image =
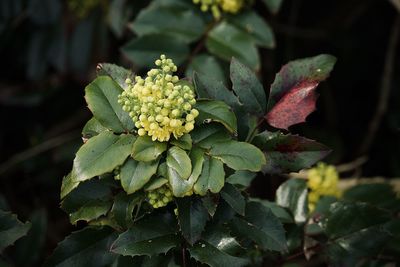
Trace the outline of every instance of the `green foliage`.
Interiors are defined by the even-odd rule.
[[[0,210],[0,253],[7,247],[13,244],[17,240],[26,235],[32,225],[29,223],[23,223],[17,219],[17,216],[7,211]]]

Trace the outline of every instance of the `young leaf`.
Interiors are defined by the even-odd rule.
[[[223,200],[224,199],[232,208],[236,212],[241,215],[244,215],[245,211],[245,205],[246,203],[244,198],[241,193],[236,187],[231,184],[227,183],[225,183],[225,185],[221,191],[220,193]]]
[[[139,136],[133,145],[132,152],[132,156],[135,160],[147,162],[148,161],[153,161],[157,159],[167,148],[167,143],[164,142],[152,141],[151,137],[147,136]]]
[[[95,118],[105,127],[117,133],[128,132],[134,130],[134,124],[128,113],[122,110],[122,106],[118,102],[118,95],[122,93],[123,89],[109,77],[105,76],[101,76],[96,79],[85,88],[85,98],[88,104],[89,109],[91,110]]]
[[[232,141],[216,143],[212,146],[210,151],[210,155],[219,159],[231,168],[235,170],[247,170],[256,172],[261,170],[261,167],[266,164],[266,161],[263,153],[256,147],[250,144],[243,142]]]
[[[157,215],[151,215],[137,222],[127,231],[121,234],[111,247],[111,251],[117,254],[128,256],[138,256],[142,255],[153,256],[162,253],[166,253],[172,248],[178,246],[180,242],[179,238],[175,233],[176,229],[175,228],[176,222],[171,214],[159,214]]]
[[[213,193],[218,193],[222,188],[224,184],[224,180],[225,174],[223,166],[223,163],[219,160],[213,157],[205,157],[201,174],[194,186],[194,193],[204,196],[209,189]]]
[[[182,179],[188,179],[191,173],[192,169],[192,167],[190,159],[186,152],[180,148],[176,146],[174,146],[169,149],[167,153],[166,162],[168,167],[174,169]]]
[[[296,223],[303,223],[306,221],[308,212],[308,201],[307,196],[308,192],[306,182],[300,179],[290,179],[284,183],[277,189],[276,196],[276,203],[281,206],[289,209],[292,213]]]
[[[74,232],[57,245],[58,246],[53,253],[47,260],[44,267],[67,267],[71,266],[82,267],[88,267],[109,266],[115,259],[117,256],[109,251],[110,246],[117,236],[117,233],[108,227],[97,228],[93,227],[87,227],[79,231]]]
[[[200,123],[215,121],[223,124],[230,132],[235,133],[237,132],[237,123],[235,114],[231,110],[228,105],[221,101],[204,100],[196,102],[195,108],[199,110],[199,115],[196,120]]]
[[[192,245],[199,240],[208,219],[208,213],[201,200],[196,198],[185,197],[187,198],[180,198],[176,200],[177,205],[178,209],[178,219],[181,230],[183,235],[187,241]]]
[[[309,139],[296,135],[287,134],[287,135],[277,132],[274,133],[265,131],[256,136],[253,141],[254,144],[265,152],[266,161],[266,165],[263,166],[263,173],[274,174],[281,173],[296,172],[304,168],[308,168],[328,155],[331,150],[325,146],[319,143]]]
[[[121,88],[125,89],[127,88],[127,84],[125,82],[127,78],[129,78],[133,81],[135,75],[131,72],[133,71],[129,70],[117,65],[108,63],[99,63],[96,68],[98,77],[99,76],[108,76],[112,78]]]
[[[30,222],[24,223],[18,220],[17,216],[6,211],[0,210],[0,253],[7,247],[13,244],[17,240],[26,235],[31,227]]]
[[[76,181],[84,181],[105,173],[110,172],[118,166],[122,164],[129,155],[131,151],[133,142],[135,141],[135,137],[132,135],[126,135],[124,134],[119,136],[109,132],[103,132],[98,135],[88,140],[78,151],[75,158],[73,167],[76,179]]]
[[[282,252],[286,250],[286,246],[285,231],[281,223],[278,218],[274,215],[270,209],[266,207],[259,203],[253,202],[249,202],[246,207],[245,215],[245,219],[237,218],[233,219],[233,225],[237,233],[242,236],[247,237],[253,240],[265,250],[279,251]]]
[[[264,90],[262,85],[257,78],[254,72],[234,58],[232,58],[230,66],[230,75],[232,83],[232,87],[235,92],[239,98],[239,100],[243,105],[245,110],[250,113],[258,115],[261,115],[265,113],[266,105],[266,98]]]
[[[131,158],[129,158],[125,164],[121,168],[120,176],[121,184],[123,188],[127,194],[131,194],[143,188],[143,187],[157,171],[159,161],[157,160],[152,161],[148,162],[140,162],[136,161]]]

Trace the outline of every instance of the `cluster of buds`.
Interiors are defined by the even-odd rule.
[[[166,185],[151,191],[147,192],[147,197],[149,202],[153,207],[154,208],[158,208],[166,206],[167,204],[173,200],[173,197],[171,189]]]
[[[308,195],[309,205],[309,210],[312,211],[314,210],[319,199],[323,196],[329,196],[340,197],[341,193],[338,187],[339,177],[338,173],[335,167],[321,162],[315,167],[309,170],[307,175],[308,177],[308,186],[310,190]]]
[[[201,10],[206,13],[210,9],[212,13],[215,18],[218,19],[221,17],[221,9],[223,12],[235,14],[239,12],[242,8],[244,5],[244,0],[193,0],[193,3],[198,4],[200,4]]]
[[[188,85],[180,84],[178,76],[172,74],[177,71],[177,67],[171,59],[167,59],[165,55],[161,55],[160,59],[155,60],[155,64],[159,68],[152,69],[147,73],[147,77],[143,78],[136,75],[134,84],[130,79],[125,80],[128,87],[119,97],[118,101],[122,106],[124,111],[128,112],[134,122],[140,136],[146,135],[151,136],[153,141],[157,140],[161,142],[170,140],[171,133],[177,139],[184,134],[193,130],[196,116],[200,113],[192,107],[196,104],[194,92]]]

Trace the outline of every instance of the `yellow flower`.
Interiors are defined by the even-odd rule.
[[[200,9],[204,12],[208,12],[210,9],[215,19],[220,19],[221,15],[221,10],[227,13],[231,13],[235,14],[237,13],[243,8],[245,0],[193,0],[193,3],[198,4],[200,5]]]
[[[134,83],[129,79],[125,80],[129,87],[119,96],[118,103],[121,104],[124,111],[128,112],[134,122],[140,136],[146,135],[151,136],[153,141],[157,140],[161,142],[170,140],[171,133],[177,139],[181,136],[193,130],[194,126],[194,120],[199,114],[197,110],[192,107],[196,104],[194,92],[188,85],[180,84],[178,76],[172,74],[177,71],[177,67],[171,59],[167,59],[165,55],[161,55],[160,59],[155,60],[155,64],[159,68],[154,68],[147,72],[147,77],[143,78],[137,75]]]
[[[325,164],[321,162],[317,166],[313,168],[308,171],[308,180],[307,184],[310,190],[308,195],[309,205],[309,210],[312,211],[314,210],[317,202],[323,196],[331,196],[340,197],[341,193],[338,187],[339,177],[338,173],[334,166]]]

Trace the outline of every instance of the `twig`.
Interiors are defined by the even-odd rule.
[[[379,99],[376,110],[372,119],[370,122],[367,133],[357,153],[360,155],[367,153],[375,137],[383,117],[387,110],[388,103],[392,81],[393,72],[395,60],[396,50],[398,43],[399,39],[400,23],[400,14],[398,14],[390,32],[387,50],[385,58],[384,68],[382,76]]]
[[[69,132],[59,136],[49,139],[42,143],[12,156],[8,161],[4,162],[0,165],[0,175],[11,169],[20,163],[38,155],[59,146],[72,140],[78,138],[80,131],[74,130],[76,131]]]
[[[183,245],[182,250],[182,261],[183,267],[187,267],[186,260],[186,249]]]

